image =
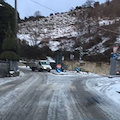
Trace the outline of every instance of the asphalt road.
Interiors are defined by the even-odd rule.
[[[104,103],[103,99],[99,96],[90,92],[84,85],[84,81],[88,78],[87,77],[83,77],[72,75],[56,75],[51,73],[43,72],[43,73],[24,70],[25,74],[24,76],[15,81],[0,86],[0,120],[112,120],[112,119],[116,120],[118,119],[113,116],[112,116],[101,108],[101,107]]]

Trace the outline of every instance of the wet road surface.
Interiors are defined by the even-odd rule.
[[[19,80],[8,83],[1,86],[0,87],[0,120],[112,120],[112,119],[116,120],[118,119],[114,117],[116,116],[112,116],[101,108],[100,106],[104,104],[104,101],[99,97],[101,96],[97,96],[89,91],[83,84],[87,77],[83,77],[74,75],[57,75],[50,73],[44,72],[42,73],[38,72],[24,71],[26,75],[20,78],[19,79]]]

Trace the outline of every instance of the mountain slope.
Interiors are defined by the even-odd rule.
[[[63,55],[74,53],[76,57],[74,58],[79,59],[79,52],[82,51],[83,57],[84,60],[95,61],[109,61],[111,54],[113,45],[117,43],[119,43],[120,39],[119,33],[120,27],[120,18],[118,17],[113,17],[113,18],[101,16],[102,17],[96,17],[94,14],[90,17],[85,18],[87,14],[88,15],[88,8],[83,9],[79,8],[81,9],[77,9],[67,12],[49,16],[50,17],[36,19],[36,21],[32,21],[23,22],[19,24],[18,38],[26,44],[30,46],[36,46],[36,45],[40,48],[44,50],[43,48],[48,47],[49,53],[50,51],[51,56],[57,51],[62,51]],[[91,14],[97,11],[96,7],[95,9],[94,7],[94,12],[91,12]],[[46,55],[46,51],[41,51]],[[89,10],[93,11],[93,7],[92,9],[89,9]]]

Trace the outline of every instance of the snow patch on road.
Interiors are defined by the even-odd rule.
[[[120,104],[120,93],[119,95],[120,89],[120,78],[119,77],[111,78],[106,77],[102,77],[100,78],[89,79],[86,81],[86,85],[89,86],[87,87],[93,90],[95,90],[103,94],[104,94],[117,103]]]
[[[118,77],[111,78],[107,77],[101,77],[97,78],[93,78],[86,80],[85,85],[86,83],[86,85],[89,90],[90,91],[94,94],[100,97],[95,98],[99,100],[100,98],[100,101],[103,101],[103,104],[99,104],[99,107],[108,113],[109,113],[109,114],[111,117],[111,119],[119,120],[119,116],[120,106],[119,108],[120,102],[120,94],[118,93],[120,90],[120,78]]]
[[[24,74],[21,70],[20,73],[21,74],[17,77],[10,77],[0,78],[0,86],[10,82],[15,81],[24,76]]]
[[[25,92],[38,78],[38,76],[34,76],[34,74],[32,77],[23,83],[18,86],[13,90],[8,92],[3,96],[0,97],[0,107],[1,105],[0,110],[0,116],[1,118],[3,114],[4,115],[15,102],[22,96]]]
[[[15,77],[8,77],[0,78],[0,86],[13,81],[19,80],[19,78],[23,77],[25,75],[21,70],[19,76]],[[24,66],[19,66],[19,68],[23,68],[28,70],[29,69],[31,68]]]
[[[58,73],[57,71],[53,70],[50,72],[56,75],[62,75],[66,76],[64,75],[71,76],[76,76],[76,75],[80,76],[78,75],[83,76],[100,76],[94,73],[86,72],[82,72],[70,71],[62,72]]]
[[[76,89],[73,85],[72,87],[72,82],[75,81],[76,77],[76,74],[79,78],[80,74],[74,73],[73,75],[73,72],[67,72],[63,75],[56,75],[49,73],[48,79],[47,80],[47,84],[51,84],[53,86],[51,86],[54,91],[53,95],[51,99],[48,111],[48,119],[46,120],[52,120],[56,119],[59,120],[63,120],[64,117],[64,120],[74,120],[72,119],[76,120],[80,120],[85,117],[88,116],[89,116],[90,119],[91,117],[91,116],[83,112],[82,109],[77,110],[79,109],[76,107],[77,101],[72,97],[72,93],[71,93],[70,89],[76,90]],[[80,112],[78,111],[81,110]]]

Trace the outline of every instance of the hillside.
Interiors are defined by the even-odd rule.
[[[120,16],[117,14],[113,14],[112,12],[112,16],[106,15],[106,12],[103,11],[107,10],[111,5],[115,4],[112,0],[108,7],[107,3],[95,6],[97,4],[94,4],[94,7],[83,7],[85,8],[77,7],[75,9],[68,12],[63,13],[59,13],[55,15],[52,15],[48,17],[39,18],[35,20],[26,21],[19,24],[19,28],[18,35],[17,35],[21,42],[21,55],[22,57],[35,58],[39,58],[43,57],[48,56],[54,57],[57,51],[62,52],[62,53],[65,57],[65,59],[69,59],[69,57],[71,53],[75,55],[75,59],[79,59],[80,50],[84,60],[93,61],[109,61],[111,54],[113,45],[117,43],[119,43],[120,39],[119,33],[120,29]],[[97,13],[101,8],[102,10],[99,14],[99,17]],[[102,9],[103,5],[105,9]]]

